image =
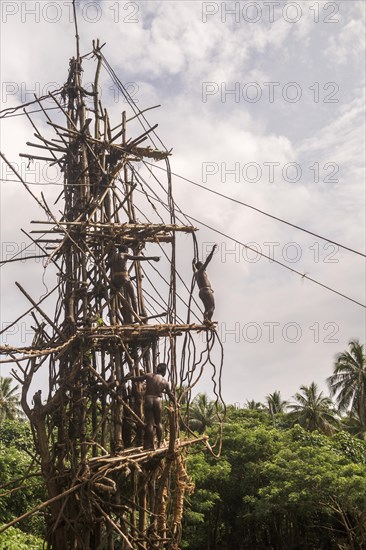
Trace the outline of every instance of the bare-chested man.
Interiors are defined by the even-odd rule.
[[[205,262],[203,263],[199,261],[194,262],[193,265],[194,274],[199,290],[199,296],[203,303],[205,309],[204,312],[204,323],[211,323],[215,307],[215,302],[211,285],[206,272],[206,268],[211,260],[216,249],[217,245],[215,244],[212,249]]]
[[[130,260],[145,261],[150,260],[158,262],[161,258],[154,256],[155,257],[138,256],[130,255],[128,252],[128,246],[122,245],[118,247],[119,252],[115,249],[110,258],[112,287],[114,291],[120,291],[123,287],[130,302],[133,312],[138,313],[137,308],[137,304],[134,289],[127,267],[127,261]]]
[[[169,382],[164,377],[166,373],[167,365],[164,363],[159,363],[156,369],[157,373],[149,373],[135,377],[127,377],[125,378],[135,381],[146,381],[145,395],[144,400],[144,410],[146,426],[144,447],[146,450],[154,449],[154,425],[155,423],[158,443],[158,447],[160,447],[162,439],[162,394],[165,392],[169,397],[171,401],[175,402],[175,397],[171,390]]]

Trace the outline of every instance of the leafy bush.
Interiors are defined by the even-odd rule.
[[[11,527],[4,532],[0,534],[0,550],[43,550],[43,541],[35,536],[27,533],[25,533],[20,530],[13,527]]]
[[[46,498],[43,480],[39,474],[40,466],[33,459],[35,452],[29,424],[24,421],[6,421],[0,425],[0,524],[5,524],[36,506]],[[43,536],[44,530],[44,519],[42,515],[34,515],[23,520],[18,525],[22,530]]]

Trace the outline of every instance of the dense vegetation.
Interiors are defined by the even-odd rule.
[[[219,459],[203,449],[197,449],[188,456],[188,468],[195,487],[194,493],[187,497],[184,520],[182,549],[187,550],[359,550],[366,549],[366,368],[363,347],[354,340],[347,352],[340,354],[328,382],[335,403],[320,391],[315,383],[301,387],[290,402],[282,400],[279,390],[267,395],[264,403],[249,401],[243,410],[229,405],[223,431],[222,453]],[[44,492],[28,423],[15,414],[17,402],[10,384],[6,382],[0,388],[0,523],[5,524],[35,506],[44,499]],[[41,549],[45,517],[40,513],[27,518],[0,535],[0,550]],[[204,394],[199,394],[191,404],[191,428],[200,434],[216,430],[217,415],[213,402]],[[4,394],[8,395],[10,406]]]
[[[224,428],[223,449],[221,459],[217,460],[208,453],[199,453],[189,458],[190,472],[195,482],[196,490],[190,498],[190,505],[186,512],[184,530],[185,548],[192,550],[296,549],[313,550],[342,548],[347,549],[366,548],[366,443],[342,430],[330,437],[314,431],[310,433],[300,426],[286,427],[289,419],[284,415],[278,419],[278,427],[274,427],[266,412],[247,410],[234,411],[230,409],[228,422]]]
[[[33,441],[29,424],[24,420],[14,420],[6,419],[0,425],[0,525],[5,524],[20,516],[47,498],[40,474],[40,469],[36,459]],[[41,549],[45,522],[43,516],[35,514],[24,519],[8,530],[0,534],[0,550],[30,550]]]

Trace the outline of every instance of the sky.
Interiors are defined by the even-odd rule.
[[[176,203],[183,212],[206,225],[196,224],[200,253],[204,259],[215,242],[218,248],[207,270],[215,293],[217,330],[224,345],[223,400],[243,406],[247,400],[264,401],[266,395],[278,389],[288,401],[301,387],[314,381],[327,394],[326,378],[330,375],[337,353],[344,351],[352,338],[365,342],[365,308],[302,277],[302,273],[360,303],[365,305],[365,258],[353,251],[365,253],[365,3],[354,0],[331,2],[244,1],[240,2],[158,1],[129,2],[80,0],[77,5],[81,53],[91,52],[93,39],[99,38],[108,61],[141,109],[160,104],[146,115],[151,125],[158,123],[158,134],[168,149],[172,148],[171,171],[205,187],[200,187],[173,175],[173,190]],[[71,2],[1,1],[1,53],[2,109],[21,104],[62,85],[67,79],[69,59],[76,53]],[[19,228],[31,229],[30,219],[42,219],[40,209],[3,163],[1,167],[1,258],[7,260],[30,242]],[[14,284],[16,279],[37,299],[55,284],[53,268],[44,271],[40,259],[8,264],[1,267],[1,328],[29,307]],[[1,150],[28,181],[56,181],[59,176],[39,163],[30,167],[18,156],[35,132],[24,116],[1,120]],[[102,101],[118,124],[126,104],[106,73],[101,74]],[[31,317],[18,322],[10,335],[2,335],[2,344],[29,343]],[[219,192],[354,250],[348,250],[270,218],[250,208],[209,192]],[[179,264],[186,281],[190,285],[191,247],[182,239]],[[50,200],[58,196],[59,187],[31,187],[38,196],[42,190]],[[92,76],[93,61],[85,63],[84,84]],[[46,131],[45,120],[36,112],[35,121]],[[273,262],[272,258],[299,272],[295,273]],[[8,375],[9,365],[1,365],[1,376]],[[212,391],[204,378],[201,391]],[[264,254],[268,259],[245,248],[244,244]]]

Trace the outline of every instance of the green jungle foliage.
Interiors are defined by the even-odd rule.
[[[229,406],[227,421],[224,427],[222,455],[218,460],[206,451],[196,449],[188,458],[188,470],[195,484],[195,492],[187,498],[184,518],[182,550],[286,550],[359,549],[366,548],[366,442],[342,430],[331,436],[308,431],[289,420],[290,413],[278,413],[275,428],[269,411],[245,409],[237,410]],[[46,498],[41,478],[37,475],[39,467],[32,459],[34,452],[29,426],[25,421],[6,421],[0,427],[0,524],[6,523],[30,509]],[[0,550],[42,549],[41,539],[44,533],[44,515],[33,515],[0,535]],[[22,477],[34,474],[22,483]]]
[[[0,534],[0,550],[43,550],[43,540],[33,535],[22,531],[13,527],[11,527],[3,533]]]
[[[279,390],[266,396],[266,404],[251,401],[241,410],[229,405],[223,431],[222,453],[220,459],[196,446],[189,449],[188,471],[195,485],[194,493],[186,497],[181,550],[366,550],[366,365],[363,347],[358,341],[350,341],[350,352],[340,353],[334,366],[334,375],[328,378],[329,388],[338,405],[338,411],[331,400],[320,391],[315,383],[301,387],[292,404],[282,399]],[[13,415],[8,406],[8,398],[15,399],[9,382],[3,389],[3,414],[0,418],[0,525],[9,522],[47,499],[28,422]],[[44,514],[34,514],[0,534],[0,550],[41,550],[45,526]],[[220,415],[206,394],[199,394],[191,403],[190,428],[197,433],[216,433]]]
[[[218,460],[206,452],[192,454],[189,458],[188,467],[196,488],[186,508],[183,530],[184,538],[183,548],[191,550],[286,550],[359,549],[366,548],[366,443],[342,431],[331,437],[315,432],[309,432],[298,425],[285,428],[273,428],[269,415],[261,411],[247,410],[234,411],[229,409],[229,419],[224,428],[222,457]]]
[[[35,451],[29,423],[23,420],[7,420],[0,424],[0,525],[5,524],[27,512],[46,499],[46,495],[42,479],[40,475],[40,468],[35,459]],[[15,549],[22,548],[21,544],[25,544],[29,549],[34,547],[27,543],[27,538],[21,539],[23,531],[34,535],[43,536],[45,527],[44,517],[40,515],[33,515],[16,524],[17,529],[11,529],[0,534],[0,550],[4,548]],[[10,545],[11,539],[14,546]]]

